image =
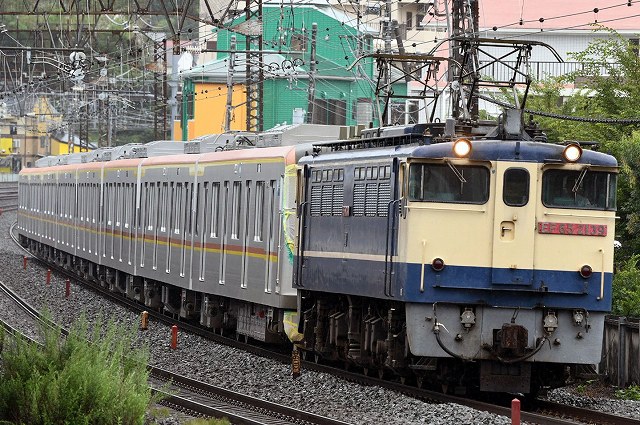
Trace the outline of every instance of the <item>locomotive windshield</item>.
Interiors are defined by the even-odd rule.
[[[488,201],[489,195],[489,171],[486,167],[478,166],[464,166],[449,164],[411,164],[409,171],[409,200],[414,201],[482,204]]]
[[[542,202],[547,207],[601,210],[616,210],[616,173],[592,171],[585,167],[581,170],[565,170],[557,169],[547,170],[543,175],[543,193]]]

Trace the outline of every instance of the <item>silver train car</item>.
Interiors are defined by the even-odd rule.
[[[439,386],[445,390],[513,391],[532,394],[541,387],[560,385],[576,367],[600,361],[604,316],[610,310],[617,164],[612,156],[581,149],[578,145],[560,146],[528,140],[443,137],[437,124],[364,131],[360,139],[254,149],[218,150],[202,153],[165,152],[140,158],[130,154],[124,158],[51,165],[21,171],[18,227],[22,243],[53,261],[146,305],[217,330],[273,343],[295,342],[305,354],[348,363],[370,371]]]
[[[19,195],[18,230],[23,243],[52,261],[153,308],[187,319],[199,320],[204,326],[235,332],[262,341],[281,341],[285,311],[296,311],[296,291],[291,284],[295,230],[295,165],[302,153],[297,146],[256,149],[222,150],[199,154],[175,154],[58,165],[24,169],[19,178]],[[182,149],[182,144],[172,142],[175,147]]]

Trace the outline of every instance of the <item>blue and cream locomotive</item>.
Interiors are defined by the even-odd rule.
[[[562,384],[569,366],[599,363],[605,314],[610,310],[617,164],[613,157],[571,144],[564,146],[534,141],[527,136],[514,140],[442,135],[442,125],[419,125],[364,130],[358,139],[291,146],[155,156],[136,158],[52,166],[24,170],[20,178],[19,230],[24,245],[148,305],[195,320],[208,327],[232,331],[260,340],[284,343],[287,335],[308,355],[343,361],[368,370],[440,385],[445,389],[477,388],[483,391],[531,392],[542,386]],[[50,194],[65,189],[80,207]]]

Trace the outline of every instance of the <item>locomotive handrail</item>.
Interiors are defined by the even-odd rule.
[[[599,297],[597,297],[598,302],[599,301],[603,300],[604,296],[605,276],[605,253],[604,249],[599,249],[602,258],[600,282],[600,290]]]
[[[609,215],[582,214],[571,212],[573,213],[564,213],[544,211],[546,212],[542,213],[546,216],[551,216],[572,217],[595,218],[609,219],[612,217]],[[602,210],[585,210],[588,211],[598,212]],[[619,216],[615,216],[614,219],[619,219]],[[608,212],[614,212],[613,210]],[[576,210],[571,210],[574,211]]]
[[[298,242],[297,253],[298,262],[296,266],[296,270],[295,285],[301,287],[303,286],[301,282],[301,277],[303,260],[304,250],[304,242],[306,219],[304,212],[305,212],[306,206],[309,202],[305,201],[300,203],[299,207],[298,220],[299,221],[298,226],[299,231],[298,234]]]
[[[392,297],[391,289],[393,264],[393,239],[395,235],[393,231],[395,228],[395,216],[396,218],[394,204],[400,204],[400,198],[395,200],[389,201],[387,208],[387,224],[386,233],[385,256],[384,283],[384,292],[385,296]]]

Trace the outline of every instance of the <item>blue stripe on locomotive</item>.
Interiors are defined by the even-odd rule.
[[[532,284],[491,284],[493,274],[502,274],[511,278],[513,270],[507,269],[493,269],[489,267],[447,266],[440,272],[433,271],[429,264],[425,265],[424,292],[420,292],[420,281],[421,265],[414,263],[394,263],[391,290],[392,298],[386,295],[384,262],[378,261],[333,258],[305,257],[303,289],[332,293],[359,295],[365,294],[369,297],[419,303],[446,302],[465,304],[478,304],[509,307],[531,308],[538,307],[567,308],[582,308],[592,311],[609,311],[611,307],[611,291],[612,273],[605,273],[604,298],[598,301],[601,273],[595,273],[588,279],[583,278],[575,271],[534,270]]]

